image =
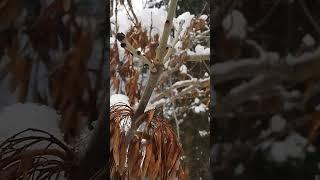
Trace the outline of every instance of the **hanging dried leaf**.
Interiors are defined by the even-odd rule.
[[[138,91],[138,84],[139,74],[140,73],[136,72],[135,73],[129,80],[126,85],[126,91],[127,95],[129,98],[129,102],[130,104],[134,104],[139,98],[140,100],[140,95]]]
[[[125,119],[133,116],[133,111],[129,106],[122,104],[116,104],[110,108],[110,124],[112,156],[110,161],[115,162],[113,167],[110,169],[117,171],[120,176],[124,178],[134,178],[149,177],[149,179],[155,179],[156,177],[160,179],[172,179],[184,173],[184,168],[182,165],[180,157],[182,156],[182,147],[170,125],[166,121],[154,116],[154,110],[146,112],[145,121],[146,122],[145,131],[141,132],[136,132],[129,144],[129,148],[127,153],[122,149],[120,154],[119,148],[125,143],[125,131],[121,130],[121,122]],[[123,163],[126,156],[127,160],[127,164]],[[120,136],[116,133],[120,132]],[[115,174],[117,173],[113,172],[111,173]]]

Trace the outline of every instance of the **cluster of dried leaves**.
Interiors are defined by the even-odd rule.
[[[121,60],[119,54],[119,48],[116,39],[110,51],[110,59],[111,57],[110,67],[111,83],[115,93],[125,93],[129,98],[129,103],[133,105],[140,99],[143,88],[143,83],[146,79],[141,76],[145,72],[134,64],[133,56],[129,51],[125,50],[125,56]],[[167,84],[169,87],[158,88],[154,90],[159,94],[170,87],[169,80],[169,75],[174,73],[174,82],[189,79],[188,75],[180,73],[179,68],[184,64],[193,69],[201,68],[196,73],[190,72],[190,75],[198,76],[202,76],[204,73],[209,71],[208,66],[208,62],[203,61],[199,61],[199,63],[192,62],[188,62],[190,57],[186,54],[188,50],[194,48],[194,40],[196,36],[209,30],[208,22],[198,17],[192,18],[192,20],[186,31],[180,36],[182,46],[176,50],[182,52],[177,55],[171,55],[168,65],[170,69],[169,73],[164,73],[159,82],[159,84]],[[159,44],[159,34],[151,35],[152,28],[148,30],[139,23],[132,26],[125,35],[126,39],[134,48],[139,50],[150,62],[153,62],[156,56],[156,50]],[[182,100],[185,98],[193,98],[199,96],[199,91],[195,89],[179,98]],[[209,85],[208,83],[199,89],[203,90],[202,96],[209,97]],[[205,104],[209,104],[211,98],[207,98],[204,100]],[[123,88],[125,92],[122,92]]]
[[[10,1],[6,0],[0,0],[0,20],[0,48],[5,51],[6,61],[0,69],[0,80],[8,79],[11,91],[16,92],[18,101],[23,102],[31,98],[33,101],[52,106],[61,113],[62,117],[60,124],[61,128],[65,134],[65,140],[70,143],[79,133],[79,129],[81,120],[81,116],[86,116],[90,122],[97,119],[97,101],[100,88],[103,65],[96,69],[88,70],[88,62],[92,53],[95,37],[95,22],[91,19],[77,15],[77,4],[72,0],[54,0],[47,6],[41,6],[47,3],[34,2],[14,0]],[[45,69],[45,75],[40,75],[39,68]],[[44,84],[39,84],[41,78],[46,80]],[[43,89],[48,89],[46,93]],[[96,78],[90,78],[91,75]],[[33,86],[29,85],[34,82]]]
[[[0,179],[6,180],[7,179],[29,179],[36,180],[56,178],[62,178],[60,177],[70,178],[74,167],[78,160],[74,152],[52,135],[44,131],[33,129],[27,129],[27,130],[17,133],[0,144]]]
[[[158,117],[154,117],[154,110],[146,112],[140,117],[143,121],[138,129],[131,129],[131,120],[134,114],[133,110],[129,106],[122,104],[117,104],[110,108],[110,122],[111,142],[110,151],[112,156],[109,162],[111,163],[111,177],[115,179],[140,179],[146,177],[150,179],[187,179],[188,173],[182,164],[182,147],[178,138],[168,122]],[[190,79],[191,76],[202,78],[204,74],[208,69],[202,69],[198,74],[191,71],[186,74],[181,73],[179,69],[182,65],[186,65],[193,70],[195,64],[201,65],[203,62],[198,63],[188,62],[189,58],[187,51],[194,48],[194,41],[197,35],[209,31],[208,22],[196,16],[188,26],[187,30],[183,34],[179,34],[182,46],[173,51],[179,51],[179,53],[171,55],[167,64],[167,72],[163,73],[154,92],[156,96],[153,100],[157,100],[171,97],[171,81],[176,82]],[[140,100],[144,87],[146,69],[142,63],[137,63],[132,55],[129,51],[125,50],[123,58],[116,39],[110,50],[110,56],[111,60],[110,67],[112,89],[117,93],[126,94],[129,98],[129,104],[134,105]],[[126,41],[151,63],[155,60],[156,54],[156,50],[159,45],[159,34],[152,35],[153,27],[143,27],[140,22],[135,22],[132,17],[133,26],[124,34]],[[182,105],[189,103],[190,99],[201,96],[206,104],[210,103],[209,88],[209,82],[205,83],[200,83],[191,88],[192,83],[184,84],[175,90],[182,92],[180,99]],[[131,130],[134,137],[130,139]],[[189,87],[191,89],[185,92]],[[203,67],[207,66],[206,63]],[[127,132],[128,127],[130,130]]]
[[[116,93],[120,92],[122,86],[125,86],[125,92],[129,99],[130,104],[133,104],[139,100],[141,95],[140,93],[142,89],[141,85],[142,82],[138,82],[141,72],[134,67],[133,57],[130,52],[126,50],[125,53],[124,59],[119,60],[119,50],[118,45],[115,40],[114,44],[110,51],[111,51],[110,56],[110,71],[112,86]],[[126,34],[127,41],[136,49],[140,48],[141,53],[144,53],[144,56],[151,61],[155,58],[156,54],[156,49],[159,44],[159,36],[158,34],[153,37],[149,37],[146,30],[141,26],[141,22],[138,25],[132,26]]]
[[[176,178],[181,179],[187,179],[187,172],[182,163],[182,154],[183,152],[181,144],[171,127],[166,121],[154,116],[154,111],[148,111],[142,117],[144,120],[128,144],[128,132],[124,127],[130,122],[133,115],[133,110],[129,106],[119,103],[110,108],[110,122],[111,142],[110,151],[112,155],[110,158],[111,168],[111,177],[114,178],[121,177],[121,179],[140,179],[144,177],[151,179],[159,178],[160,179],[172,179]]]

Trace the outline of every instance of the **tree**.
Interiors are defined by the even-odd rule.
[[[151,14],[150,24],[146,25],[147,18],[139,19],[134,10],[130,1],[114,1],[112,22],[114,23],[112,27],[113,33],[111,55],[111,80],[112,88],[111,92],[125,94],[128,98],[118,95],[114,95],[112,100],[119,103],[110,104],[111,118],[111,148],[112,177],[139,177],[147,176],[152,179],[156,177],[166,179],[184,171],[181,163],[182,151],[179,138],[179,123],[177,117],[178,113],[184,114],[188,108],[182,109],[189,101],[198,98],[195,107],[196,111],[205,111],[210,100],[209,93],[209,74],[204,71],[200,72],[188,71],[188,65],[202,63],[206,66],[209,59],[209,50],[208,46],[209,28],[205,15],[194,17],[187,12],[174,19],[177,1],[170,1],[166,18],[160,19],[152,14],[158,12],[146,9],[142,14]],[[160,110],[163,105],[164,112],[172,107],[177,136],[161,114]],[[118,8],[124,8],[133,26],[129,27],[125,18],[118,18]],[[154,33],[153,28],[163,33],[159,39],[159,33]],[[158,20],[163,22],[163,29],[158,26]],[[182,110],[177,113],[178,105]],[[141,163],[141,168],[135,165]],[[121,47],[127,51],[122,52]],[[199,97],[204,103],[200,103]],[[118,30],[127,31],[122,33]]]
[[[213,45],[215,62],[212,68],[214,75],[214,89],[217,96],[214,111],[215,124],[214,125],[215,135],[213,139],[212,154],[212,166],[214,176],[219,179],[314,179],[314,173],[318,172],[316,163],[319,159],[318,152],[318,112],[316,108],[318,103],[318,91],[316,87],[319,81],[318,75],[319,61],[319,51],[317,39],[319,39],[318,22],[319,13],[315,9],[320,8],[316,1],[250,1],[230,1],[216,1],[214,11],[214,31],[217,38]]]

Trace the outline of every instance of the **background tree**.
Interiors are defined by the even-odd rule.
[[[231,1],[215,1],[215,7],[212,12],[214,20],[214,33],[216,38],[213,45],[214,51],[214,64],[212,68],[214,75],[214,88],[216,95],[216,105],[213,111],[215,121],[214,126],[214,134],[212,152],[212,164],[213,174],[216,179],[314,179],[319,172],[317,165],[319,160],[318,135],[318,86],[319,78],[318,73],[319,63],[318,59],[319,55],[318,41],[319,37],[319,13],[315,9],[319,7],[319,2],[302,0],[294,1]]]

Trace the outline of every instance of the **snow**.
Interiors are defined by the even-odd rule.
[[[147,28],[151,27],[151,21],[153,27],[157,28],[153,29],[152,34],[158,33],[162,34],[163,29],[163,25],[166,19],[167,13],[164,9],[150,8],[146,8],[144,7],[145,3],[145,0],[141,0],[139,1],[135,1],[135,3],[132,3],[133,9],[138,19],[141,23],[143,27],[147,27]],[[117,16],[118,20],[117,20],[119,27],[119,32],[127,32],[132,25],[133,27],[133,24],[129,19],[126,11],[123,5],[118,5],[118,11]],[[115,22],[115,13],[112,14],[114,15],[110,18],[110,22]],[[128,10],[129,8],[126,1],[125,5]],[[115,10],[115,7],[116,3],[113,3],[114,5],[113,9]]]
[[[205,20],[207,20],[208,16],[206,15],[202,15],[198,18],[200,19]]]
[[[2,125],[0,128],[0,142],[13,135],[17,133],[26,129],[31,128],[43,130],[53,135],[58,139],[63,140],[62,134],[58,126],[58,122],[60,117],[55,110],[47,106],[33,103],[27,103],[23,104],[18,102],[17,104],[13,104],[5,107],[1,109],[0,114],[0,121]]]
[[[270,120],[270,127],[272,132],[278,132],[282,131],[285,127],[286,125],[286,121],[282,116],[277,114],[278,115],[274,115]]]
[[[295,65],[309,61],[315,60],[316,57],[317,59],[320,55],[320,47],[318,47],[315,51],[311,52],[306,52],[302,55],[298,57],[294,57],[293,55],[289,54],[286,58],[286,60],[285,58],[287,64],[291,65]]]
[[[209,135],[209,132],[205,130],[199,130],[199,135],[202,137]]]
[[[306,145],[307,141],[305,138],[298,134],[294,132],[290,134],[289,134],[284,141],[278,141],[273,143],[271,147],[270,154],[271,158],[276,162],[281,163],[286,161],[290,158],[291,159],[299,159],[303,160],[305,158],[305,154],[304,147]]]
[[[110,107],[118,103],[123,103],[129,106],[130,106],[129,102],[129,98],[125,95],[121,94],[113,94],[112,96],[111,94],[110,101]]]
[[[127,134],[131,127],[131,123],[132,123],[131,117],[127,117],[123,119],[120,121],[120,128],[122,132],[124,131],[126,135],[127,135]]]
[[[195,50],[196,54],[201,55],[205,55],[210,54],[210,48],[205,47],[199,44],[195,47]]]
[[[311,153],[313,153],[317,150],[316,149],[313,145],[308,145],[307,147],[307,151]]]
[[[152,103],[149,103],[151,102],[150,100],[148,104],[147,107],[146,107],[144,112],[146,112],[150,110],[154,109],[158,106],[162,104],[165,104],[166,103],[166,99],[165,98],[161,98],[161,99]]]
[[[142,139],[141,142],[141,143],[143,147],[142,148],[142,153],[141,151],[142,157],[142,159],[140,163],[140,168],[142,168],[144,160],[145,160],[146,154],[146,147],[145,142],[142,141],[146,139]]]
[[[267,130],[262,130],[259,136],[259,138],[266,138],[267,137],[272,133],[270,129],[265,129]]]
[[[267,59],[270,64],[275,64],[279,63],[280,59],[280,55],[278,53],[274,52],[267,52],[266,55],[266,61]]]
[[[187,26],[188,28],[192,20],[195,16],[191,14],[189,13],[191,12],[184,12],[184,13],[180,15],[176,18],[173,19],[173,23],[176,28],[180,27],[179,26],[179,24],[181,21],[185,21],[184,22],[182,26],[182,29],[181,34],[184,34],[187,28]]]
[[[137,132],[143,132],[144,128],[145,130],[146,122],[144,122],[140,124],[137,130]]]
[[[202,103],[200,105],[196,106],[192,106],[192,108],[193,112],[198,114],[202,112],[206,112],[207,108],[208,110],[207,106]]]
[[[231,71],[237,68],[242,67],[253,65],[257,65],[261,64],[261,61],[257,61],[256,59],[243,59],[245,60],[237,61],[229,61],[221,63],[216,63],[213,67],[213,73],[216,74],[227,74]]]
[[[244,165],[242,164],[238,164],[234,170],[234,174],[237,175],[239,175],[243,173],[245,169]]]
[[[309,34],[306,34],[303,38],[302,40],[305,45],[309,47],[311,47],[315,45],[315,41],[313,37]]]
[[[110,107],[111,107],[116,104],[119,103],[123,103],[129,106],[130,106],[129,102],[129,98],[125,95],[121,94],[113,94],[112,96],[111,94],[110,101]],[[123,133],[124,130],[125,134],[127,134],[127,133],[131,127],[132,122],[131,117],[124,117],[120,122],[120,128]]]
[[[187,69],[186,65],[182,64],[184,65],[181,65],[179,69],[181,74],[187,74]]]
[[[242,14],[242,13],[237,10],[232,10],[223,20],[222,25],[226,33],[228,38],[243,39],[246,37],[246,32],[247,22],[245,18]]]
[[[196,104],[199,104],[200,102],[199,98],[196,97],[194,100],[195,105]]]

